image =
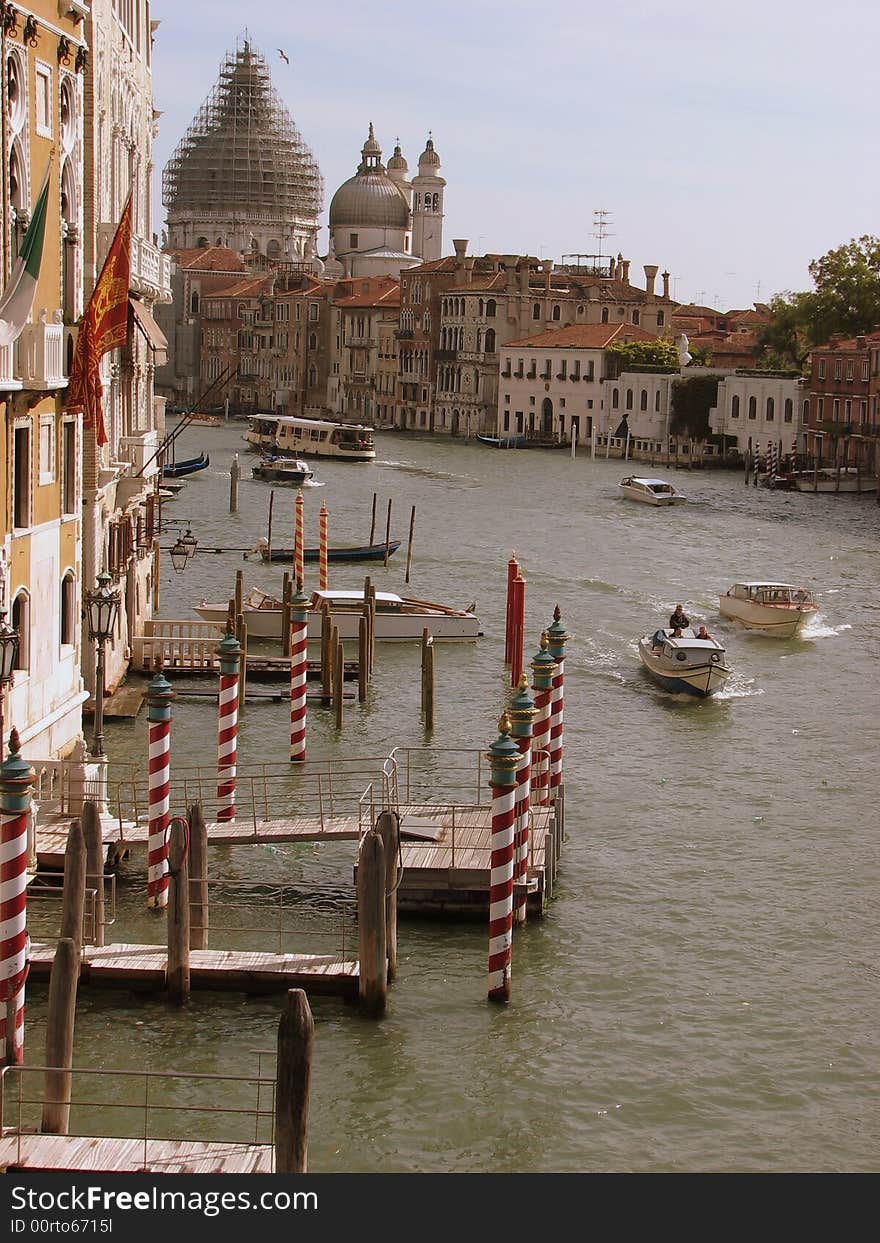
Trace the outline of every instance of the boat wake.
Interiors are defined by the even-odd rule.
[[[817,617],[804,623],[800,630],[798,638],[811,640],[838,636],[852,629],[851,624],[843,624],[836,627],[825,624]]]
[[[764,690],[756,684],[755,679],[749,678],[733,673],[726,685],[713,696],[716,701],[723,701],[764,695]]]

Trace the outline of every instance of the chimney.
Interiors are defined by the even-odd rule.
[[[622,270],[623,260],[622,255],[619,251],[614,268],[613,275],[614,279],[618,280],[622,279]]]
[[[646,292],[647,300],[653,300],[655,296],[654,285],[659,268],[658,265],[650,265],[644,265],[644,270],[646,281]]]
[[[631,260],[624,260],[622,266],[622,280],[624,284],[629,285],[630,281],[629,272]]]
[[[549,293],[551,288],[551,275],[553,268],[553,259],[543,259],[541,262],[541,267],[544,274],[544,287],[546,292]]]
[[[670,275],[668,271],[664,271],[662,274],[663,286],[663,298],[667,300],[670,298],[669,287]]]
[[[464,259],[465,283],[472,284],[475,261],[475,256],[469,256]]]
[[[528,294],[529,290],[529,286],[530,266],[528,257],[524,256],[518,260],[517,268],[519,279],[519,289],[522,294]]]
[[[467,249],[468,243],[467,239],[453,239],[453,244],[455,251],[455,280],[461,283],[464,279],[464,261]]]
[[[506,280],[506,290],[509,292],[515,292],[516,288],[516,275],[517,261],[518,257],[514,255],[505,255],[504,257]]]

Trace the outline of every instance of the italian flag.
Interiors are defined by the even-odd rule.
[[[0,298],[0,347],[10,345],[18,338],[26,324],[31,313],[42,257],[49,188],[48,170],[21,247],[7,286]]]

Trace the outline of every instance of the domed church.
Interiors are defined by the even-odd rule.
[[[355,175],[343,183],[334,194],[329,211],[330,248],[325,275],[363,276],[398,275],[402,271],[442,255],[443,192],[446,182],[440,175],[440,161],[430,137],[419,160],[418,174],[412,181],[408,180],[408,166],[398,142],[386,169],[371,121],[367,139],[361,151],[362,158]]]

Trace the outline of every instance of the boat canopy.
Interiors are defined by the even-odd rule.
[[[363,590],[344,590],[340,591],[318,590],[312,594],[318,601],[327,600],[332,604],[336,602],[342,604],[363,603],[364,595]],[[376,591],[376,602],[392,606],[399,606],[403,605],[403,600],[398,594]]]

